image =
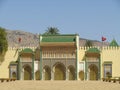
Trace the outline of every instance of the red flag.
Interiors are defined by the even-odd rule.
[[[19,38],[18,40],[19,44],[21,42],[21,38]]]
[[[106,37],[102,37],[102,41],[105,41],[106,39]]]

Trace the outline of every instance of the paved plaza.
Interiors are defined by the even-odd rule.
[[[118,83],[113,83],[98,81],[16,81],[14,82],[6,82],[0,83],[0,90],[120,90],[120,84]]]

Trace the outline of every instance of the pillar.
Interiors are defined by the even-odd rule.
[[[36,79],[34,77],[35,72],[34,74],[34,55],[32,55],[32,80]]]
[[[43,77],[42,72],[43,72],[42,67],[42,49],[40,49],[40,80],[42,80],[42,75]]]
[[[70,69],[66,70],[66,80],[69,80],[69,73],[70,71],[68,70]]]
[[[55,72],[54,67],[52,71],[51,69],[51,80],[54,80],[54,74]]]
[[[21,59],[20,61],[20,56],[18,56],[18,80],[22,80],[21,75],[22,74],[21,71],[21,61],[20,63]]]
[[[45,80],[45,69],[43,69],[42,75],[42,79],[40,80]]]
[[[101,77],[101,55],[99,55],[99,69],[98,76],[99,74],[98,78],[100,81]]]

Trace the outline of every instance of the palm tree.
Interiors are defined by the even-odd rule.
[[[4,59],[4,56],[8,48],[8,43],[6,38],[7,34],[5,31],[5,29],[0,27],[0,65],[2,61],[3,63]]]
[[[60,34],[59,31],[59,29],[55,27],[48,27],[48,28],[44,34],[42,35],[56,35]]]
[[[8,43],[6,38],[7,34],[5,31],[5,29],[0,27],[0,54],[1,54],[7,51],[8,47]]]
[[[86,40],[85,46],[88,47],[94,46],[93,45],[93,44],[91,40]]]

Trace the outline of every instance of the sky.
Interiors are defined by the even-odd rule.
[[[45,32],[46,31],[48,27],[57,27],[59,30],[61,34],[79,34],[80,38],[84,38],[93,40],[97,40],[101,41],[101,37],[103,36],[107,38],[106,42],[111,42],[115,38],[119,45],[120,43],[120,0],[0,0],[0,27],[2,27],[11,30],[20,30],[33,33],[36,34],[41,33],[41,34]]]

